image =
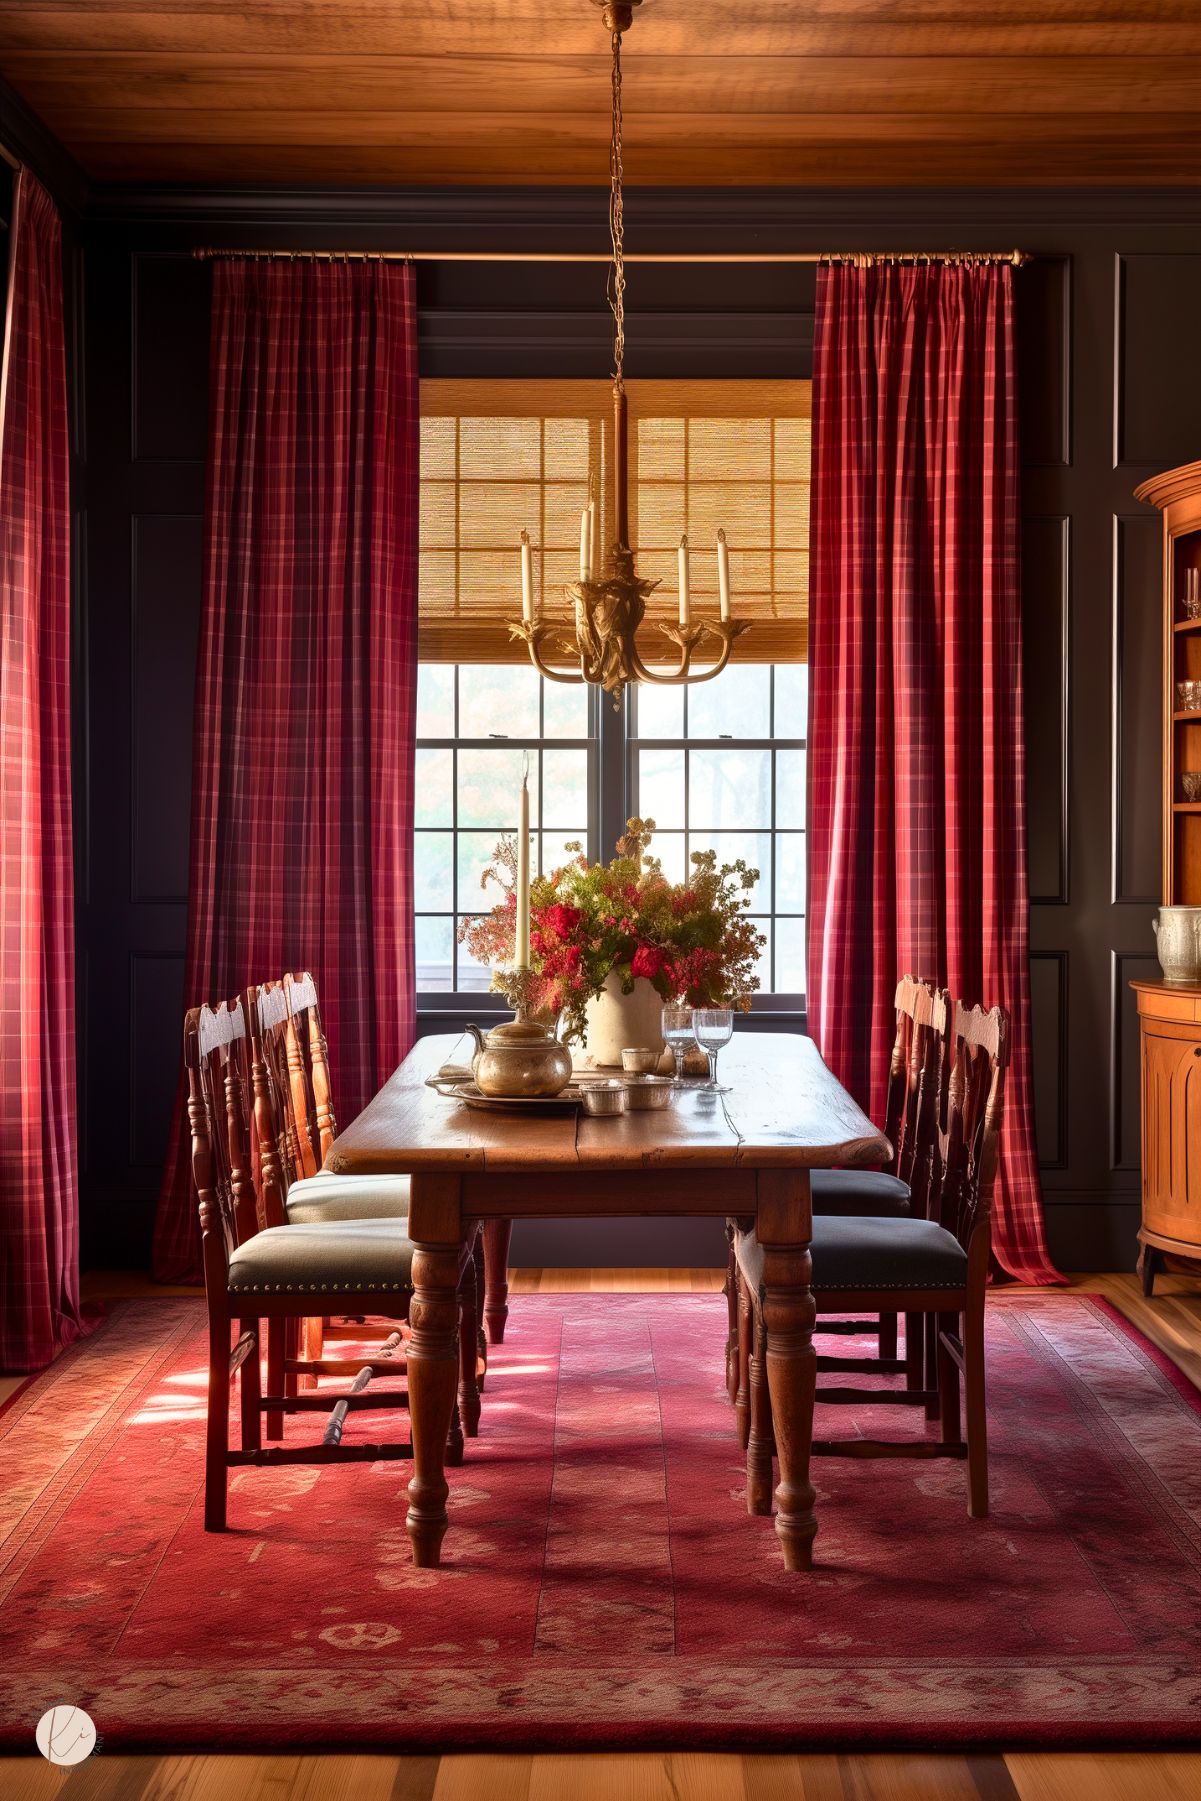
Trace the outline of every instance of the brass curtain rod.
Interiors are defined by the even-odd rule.
[[[1003,263],[1019,267],[1030,261],[1030,254],[1017,249],[1005,252],[909,251],[752,252],[744,253],[627,253],[626,263],[715,265],[720,264],[797,264],[842,263],[862,267],[892,263],[981,265]],[[307,260],[337,262],[362,261],[563,264],[601,264],[611,262],[611,252],[572,252],[321,250],[198,247],[192,253],[198,260]]]

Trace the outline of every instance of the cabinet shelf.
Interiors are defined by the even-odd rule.
[[[1176,722],[1190,722],[1196,724],[1201,724],[1201,708],[1185,711],[1175,711],[1172,716]]]
[[[1189,813],[1196,814],[1201,813],[1201,802],[1178,802],[1173,804],[1173,811],[1176,813],[1189,814]]]
[[[1194,619],[1189,618],[1175,623],[1174,627],[1175,633],[1188,633],[1201,631],[1201,618]]]

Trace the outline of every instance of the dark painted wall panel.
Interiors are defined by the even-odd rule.
[[[210,265],[175,255],[138,254],[133,260],[133,389],[131,397],[134,457],[138,460],[202,460],[206,452]]]
[[[1066,901],[1068,812],[1069,589],[1070,519],[1033,517],[1022,520],[1023,662],[1027,757],[1029,767],[1027,826],[1029,891],[1035,902]]]
[[[202,519],[195,515],[137,515],[133,518],[132,633],[132,898],[136,901],[160,900],[187,901],[193,705],[201,597]]]
[[[1113,1039],[1111,1053],[1110,1119],[1111,1123],[1111,1163],[1115,1170],[1137,1171],[1139,1167],[1141,1086],[1139,1027],[1135,992],[1128,986],[1133,979],[1156,979],[1160,973],[1154,954],[1133,954],[1118,952],[1113,958]]]
[[[1201,251],[1190,254],[1123,254],[1120,261],[1118,462],[1139,464],[1152,463],[1166,467],[1195,460],[1201,452],[1201,364],[1195,350],[1201,318]]]
[[[1158,900],[1161,882],[1162,820],[1158,802],[1163,765],[1161,704],[1162,688],[1162,528],[1159,514],[1117,519],[1115,645],[1113,709],[1116,775],[1114,899],[1143,905]]]
[[[130,963],[130,1053],[129,1158],[132,1165],[148,1170],[158,1177],[175,1092],[182,1034],[184,966],[183,957],[136,954]]]
[[[1030,959],[1031,1031],[1036,1138],[1039,1161],[1046,1168],[1066,1166],[1067,1152],[1064,1115],[1067,1096],[1066,1046],[1067,976],[1067,953],[1035,953]]]

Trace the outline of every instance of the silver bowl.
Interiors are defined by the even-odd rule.
[[[621,1053],[622,1067],[627,1074],[645,1075],[654,1073],[657,1069],[660,1059],[660,1052],[647,1048],[623,1048]]]
[[[624,1113],[626,1109],[627,1091],[626,1084],[617,1078],[579,1083],[580,1103],[584,1113],[592,1117],[611,1117]]]
[[[626,1084],[627,1106],[632,1110],[662,1110],[670,1104],[674,1088],[674,1078],[654,1075],[640,1075],[629,1080]]]
[[[1182,771],[1181,778],[1184,799],[1191,803],[1201,802],[1201,770]]]

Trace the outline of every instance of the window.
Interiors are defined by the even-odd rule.
[[[761,873],[752,895],[751,913],[768,942],[760,957],[761,992],[801,997],[805,990],[805,767],[808,670],[804,665],[732,664],[714,681],[680,688],[639,686],[634,697],[629,741],[630,791],[636,812],[657,822],[653,848],[672,880],[683,880],[693,851],[712,848],[721,863],[741,858]]]
[[[529,755],[531,870],[555,866],[567,841],[582,841],[592,857],[599,854],[594,796],[596,788],[595,700],[586,689],[544,682],[529,665],[453,665],[425,663],[419,667],[414,868],[417,987],[420,994],[488,989],[490,976],[456,940],[461,918],[490,908],[499,896],[496,887],[480,888],[498,839],[514,831],[524,756]]]
[[[692,851],[712,847],[723,861],[741,856],[760,870],[752,911],[768,942],[760,966],[762,993],[780,1007],[800,1005],[804,993],[809,384],[800,382],[630,382],[630,528],[643,577],[660,580],[640,641],[652,647],[656,618],[675,618],[675,547],[681,530],[690,535],[694,619],[716,609],[716,529],[727,527],[736,615],[753,623],[720,678],[682,688],[641,686],[615,712],[605,695],[541,679],[506,628],[520,607],[517,534],[525,526],[534,542],[535,592],[544,614],[568,616],[561,592],[577,573],[579,513],[596,474],[605,511],[611,396],[607,382],[434,381],[422,383],[420,613],[415,890],[419,1005],[449,1008],[455,996],[487,989],[490,977],[457,942],[458,924],[497,899],[479,883],[498,839],[514,830],[523,756],[530,755],[532,868],[553,868],[568,841],[580,839],[591,857],[609,857],[629,815],[656,819],[655,851],[672,877],[683,877]]]

